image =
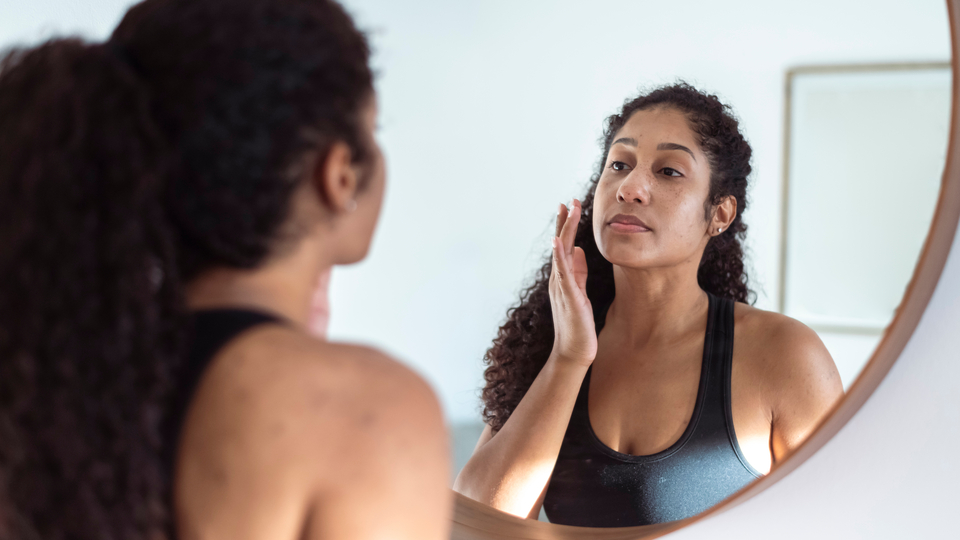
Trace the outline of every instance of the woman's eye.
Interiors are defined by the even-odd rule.
[[[610,164],[610,168],[616,171],[623,171],[627,169],[627,165],[625,163],[618,161],[614,161]]]
[[[674,169],[667,167],[661,169],[661,173],[662,172],[668,176],[679,177],[683,175],[678,171]]]

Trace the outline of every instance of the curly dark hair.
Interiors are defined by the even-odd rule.
[[[214,267],[256,268],[292,234],[287,226],[292,199],[308,155],[323,155],[334,141],[346,141],[361,166],[369,154],[360,114],[374,93],[367,41],[341,7],[331,0],[148,0],[132,8],[106,44],[59,38],[30,49],[12,49],[0,63],[0,540],[172,539],[171,489],[173,447],[167,427],[187,397],[177,385],[187,338],[184,284],[202,270]]]
[[[587,294],[592,304],[597,331],[602,328],[604,316],[615,295],[613,265],[601,255],[595,240],[592,219],[595,192],[612,143],[617,133],[635,112],[660,107],[677,109],[685,114],[711,167],[710,191],[704,205],[704,219],[709,220],[713,207],[730,195],[737,200],[737,214],[729,228],[709,241],[702,256],[697,276],[700,287],[708,293],[746,303],[753,296],[744,267],[742,242],[747,228],[741,217],[747,206],[746,193],[752,150],[739,129],[739,123],[730,110],[714,95],[706,94],[683,82],[659,88],[626,101],[619,112],[606,119],[602,144],[603,152],[582,202],[582,212],[574,243],[583,249],[588,267]],[[485,353],[485,385],[482,391],[483,420],[495,430],[501,429],[546,363],[554,343],[554,329],[549,294],[549,278],[553,269],[550,257],[535,274],[534,283],[521,292],[519,303],[507,311],[507,320],[500,328],[491,348]]]

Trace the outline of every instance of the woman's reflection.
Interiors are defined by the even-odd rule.
[[[486,428],[454,487],[461,493],[515,515],[537,517],[542,504],[551,522],[582,526],[631,526],[682,519],[707,509],[767,471],[803,441],[842,393],[841,381],[831,357],[814,332],[795,320],[751,307],[742,245],[747,227],[743,224],[751,150],[727,106],[684,83],[658,89],[625,103],[620,113],[609,118],[603,143],[604,157],[583,201],[560,207],[552,256],[509,316],[485,358],[489,364],[483,396]]]

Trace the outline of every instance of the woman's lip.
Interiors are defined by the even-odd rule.
[[[620,222],[609,222],[609,227],[617,232],[630,233],[648,232],[651,230],[649,228],[639,225],[631,224]]]
[[[607,224],[615,230],[621,232],[645,232],[650,231],[650,228],[641,220],[635,216],[623,214],[618,214]]]

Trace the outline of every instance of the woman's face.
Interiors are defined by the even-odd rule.
[[[711,169],[707,157],[701,150],[696,136],[683,113],[671,107],[657,107],[635,112],[615,136],[597,186],[593,210],[594,235],[601,254],[614,265],[635,268],[672,267],[692,260],[698,265],[709,237],[708,232],[709,222],[705,219],[704,205],[709,193]]]

